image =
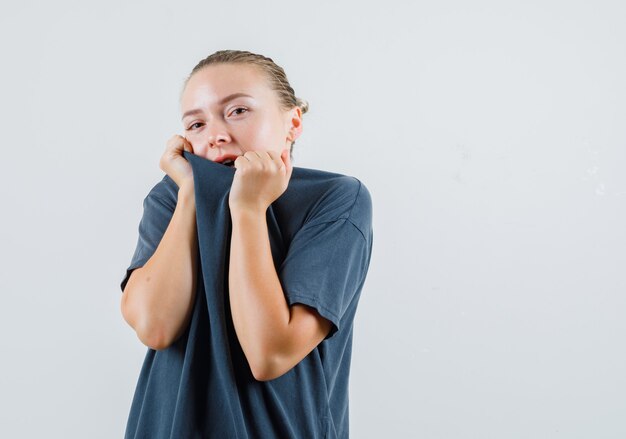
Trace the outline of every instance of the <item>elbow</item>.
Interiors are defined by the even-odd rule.
[[[255,380],[263,382],[272,380],[282,375],[277,373],[272,369],[268,367],[251,367],[252,374]]]
[[[127,314],[123,315],[128,324],[132,327],[141,343],[153,350],[162,350],[167,348],[173,343],[173,339],[169,334],[164,325],[156,322],[149,318],[147,313],[138,313],[131,316]]]
[[[269,381],[278,378],[288,372],[294,365],[289,366],[281,357],[274,355],[262,355],[258,359],[251,361],[249,360],[250,369],[255,380],[260,381]]]
[[[266,382],[264,381],[269,381],[277,377],[270,373],[269,369],[256,367],[251,367],[252,374],[255,380],[257,381]]]
[[[130,289],[127,287],[122,297],[121,308],[122,315],[125,321],[132,327],[140,341],[149,348],[155,350],[162,350],[167,348],[174,342],[174,338],[167,329],[163,322],[156,322],[154,318],[150,318],[150,314],[147,309],[138,308],[136,303],[128,300]]]
[[[163,350],[168,348],[173,342],[173,338],[168,335],[166,331],[163,330],[162,325],[145,325],[136,330],[137,335],[141,342],[149,348],[155,350]]]
[[[281,339],[275,336],[267,340],[256,339],[253,343],[248,343],[244,353],[249,365],[251,373],[255,380],[260,381],[270,381],[278,378],[290,371],[298,362],[291,346],[285,338]],[[255,346],[251,350],[249,346]]]

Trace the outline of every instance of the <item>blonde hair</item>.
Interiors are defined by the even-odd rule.
[[[251,64],[259,67],[267,76],[271,89],[277,93],[280,107],[284,112],[298,106],[303,114],[309,110],[309,105],[307,101],[295,96],[295,92],[289,83],[287,77],[283,68],[274,63],[271,58],[258,54],[247,51],[237,50],[219,50],[203,59],[194,67],[189,75],[185,80],[181,89],[180,96],[181,99],[188,82],[193,75],[200,70],[205,67],[212,64],[229,63]],[[290,153],[292,153],[295,141],[292,141],[290,149]]]

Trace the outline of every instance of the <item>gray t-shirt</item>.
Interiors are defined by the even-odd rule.
[[[331,332],[314,350],[284,375],[270,381],[258,381],[253,377],[234,330],[228,298],[228,257],[231,227],[228,194],[236,170],[184,151],[184,155],[193,167],[199,251],[198,258],[198,288],[189,327],[170,347],[159,351],[148,349],[137,384],[126,428],[126,438],[347,438],[349,434],[349,408],[348,391],[354,317],[369,265],[372,248],[372,203],[368,189],[357,178],[319,170],[294,166],[287,190],[267,209],[268,232],[274,263],[288,304],[300,303],[315,308],[319,314],[332,322]],[[143,201],[144,213],[139,225],[137,246],[121,285],[122,292],[132,270],[145,264],[155,251],[168,225],[176,206],[178,186],[166,174],[150,191]]]

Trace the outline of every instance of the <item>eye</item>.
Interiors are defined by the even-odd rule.
[[[189,130],[193,129],[194,126],[198,124],[202,124],[199,122],[195,122],[197,123],[194,123],[187,128],[187,130]]]
[[[233,114],[240,110],[242,110],[246,112],[248,111],[248,109],[244,107],[238,107],[236,108],[230,113]],[[236,114],[242,114],[241,112],[239,113]]]

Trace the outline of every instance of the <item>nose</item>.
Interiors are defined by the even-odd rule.
[[[208,137],[207,142],[209,148],[215,148],[222,145],[230,142],[231,140],[230,136],[228,132],[222,124],[213,122],[208,127]]]

